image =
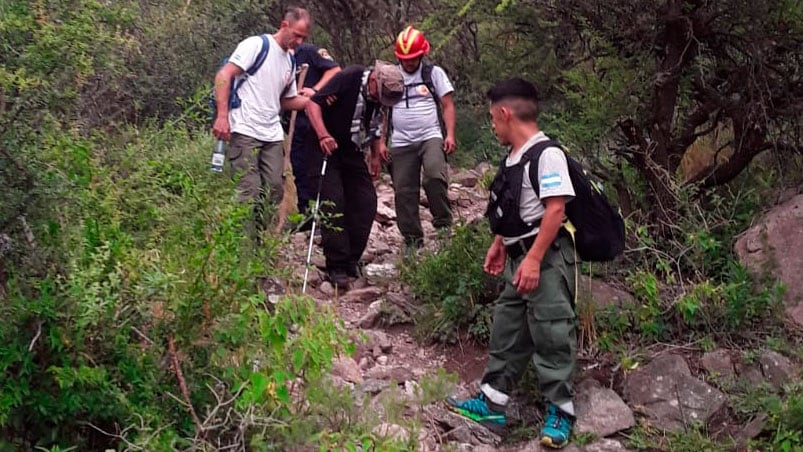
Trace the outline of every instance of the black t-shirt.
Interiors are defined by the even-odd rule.
[[[312,44],[305,43],[295,49],[294,53],[298,68],[303,64],[309,64],[303,87],[312,87],[319,82],[325,72],[330,69],[339,65],[329,56],[325,49],[321,49]]]
[[[332,136],[341,146],[351,141],[351,125],[361,87],[362,77],[366,67],[359,65],[351,65],[339,72],[310,99],[322,107],[323,119],[327,129]],[[378,104],[372,102],[366,98],[365,111],[367,118],[378,108]],[[329,106],[327,100],[331,95],[335,101]]]

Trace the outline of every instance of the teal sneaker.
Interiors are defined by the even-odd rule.
[[[568,444],[571,436],[573,422],[574,418],[561,410],[550,402],[548,405],[546,418],[540,434],[540,443],[545,446],[552,448],[563,448]]]
[[[450,397],[446,398],[447,407],[452,411],[465,417],[495,430],[500,430],[505,426],[506,418],[504,411],[494,410],[489,405],[490,403],[481,391],[478,395],[473,398],[461,401]]]

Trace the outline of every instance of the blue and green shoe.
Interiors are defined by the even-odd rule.
[[[489,402],[482,392],[473,398],[465,400],[457,400],[450,397],[446,399],[447,407],[452,411],[465,417],[495,430],[499,430],[503,428],[506,421],[506,417],[504,412],[491,409]]]
[[[546,418],[540,434],[540,443],[544,446],[552,448],[562,448],[569,444],[574,418],[561,410],[550,402],[548,405]]]

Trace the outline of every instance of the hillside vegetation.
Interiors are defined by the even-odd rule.
[[[233,182],[207,170],[213,143],[208,133],[206,101],[215,67],[243,37],[274,29],[286,2],[181,1],[7,0],[0,4],[0,314],[0,450],[215,449],[281,450],[307,445],[326,450],[406,450],[413,446],[379,437],[354,417],[353,400],[322,383],[334,356],[354,350],[338,316],[307,297],[292,294],[269,306],[259,288],[265,277],[290,278],[296,263],[283,261],[279,253],[289,237],[275,234],[257,247],[242,231],[250,209],[236,202]],[[311,40],[328,47],[340,64],[370,63],[376,56],[391,60],[394,35],[410,22],[423,28],[433,44],[432,58],[446,68],[456,85],[459,150],[453,165],[495,164],[503,152],[489,131],[484,92],[496,79],[518,75],[533,80],[544,94],[542,128],[560,140],[598,176],[627,218],[628,250],[615,264],[583,267],[584,273],[617,282],[636,296],[633,307],[582,314],[585,338],[597,350],[617,357],[622,368],[637,366],[642,346],[692,343],[704,350],[726,343],[748,349],[767,345],[803,360],[799,336],[785,329],[780,308],[783,290],[771,273],[756,279],[733,256],[734,241],[785,187],[800,187],[803,164],[801,121],[803,110],[803,5],[793,0],[759,2],[670,0],[649,3],[629,1],[449,0],[407,1],[317,0],[307,3],[317,23]],[[488,240],[485,227],[458,228],[448,250],[402,272],[403,280],[424,303],[418,326],[422,339],[448,341],[465,333],[482,342],[487,336],[493,286],[478,269]],[[770,419],[756,443],[759,450],[803,450],[803,391],[799,384],[773,395],[744,390],[736,408],[740,421],[765,411]],[[633,433],[632,447],[694,450],[723,447],[703,430],[669,438],[645,429]],[[433,400],[435,389],[420,393],[422,404]]]

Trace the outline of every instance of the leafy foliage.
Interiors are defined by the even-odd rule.
[[[484,339],[488,337],[490,329],[491,311],[487,303],[496,297],[496,288],[493,279],[482,270],[484,255],[490,245],[491,238],[482,225],[461,225],[454,228],[454,236],[449,240],[442,243],[442,247],[435,253],[425,253],[418,262],[412,262],[413,256],[402,268],[401,277],[404,282],[410,285],[414,293],[423,303],[424,307],[416,319],[420,334],[424,337],[441,341],[453,341],[459,328],[470,327],[469,331],[472,336],[478,339]]]
[[[4,445],[23,448],[77,445],[95,450],[121,441],[150,449],[184,447],[196,442],[235,444],[247,441],[256,425],[286,423],[296,410],[290,393],[320,384],[334,354],[351,350],[333,313],[321,312],[309,298],[287,297],[271,313],[257,284],[263,277],[280,272],[274,244],[255,250],[243,233],[243,223],[251,216],[250,207],[234,202],[232,182],[210,176],[206,167],[207,139],[197,142],[179,130],[165,130],[165,135],[148,135],[153,141],[133,142],[120,155],[105,155],[100,146],[80,139],[53,150],[50,180],[63,203],[38,225],[36,249],[17,249],[21,252],[52,253],[48,267],[11,266],[7,298],[0,309],[6,321],[0,326],[2,369],[0,411]],[[280,430],[274,431],[274,442],[282,442]],[[115,157],[114,167],[105,160]],[[43,272],[32,279],[33,270]]]

